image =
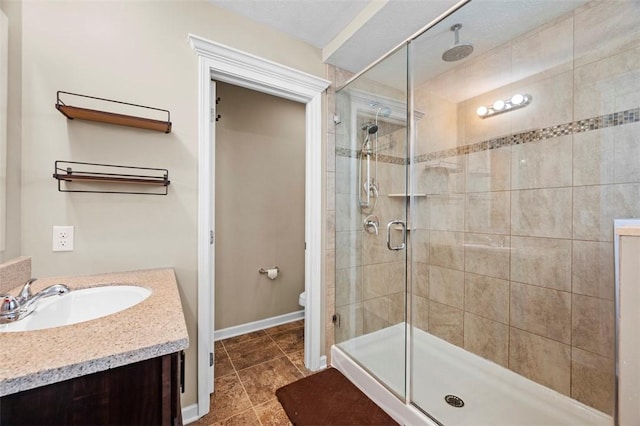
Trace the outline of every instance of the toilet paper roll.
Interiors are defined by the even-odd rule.
[[[274,280],[278,275],[278,269],[267,269],[267,275],[269,279]]]

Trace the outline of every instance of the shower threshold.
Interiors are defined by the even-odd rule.
[[[430,419],[411,405],[406,405],[393,394],[404,395],[405,379],[405,323],[399,324],[343,342],[332,348],[332,364],[359,387],[401,424],[413,424],[460,426],[466,425],[519,426],[561,425],[602,426],[613,426],[612,417],[524,377],[514,372],[416,328],[412,331],[414,345],[412,387],[412,400],[414,404],[429,413],[437,422]],[[450,405],[444,398],[452,394],[464,401],[463,406]],[[379,384],[371,375],[375,376],[385,383],[386,387]]]

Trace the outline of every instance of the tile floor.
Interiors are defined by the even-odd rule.
[[[214,367],[215,383],[215,391],[211,397],[211,406],[209,414],[192,424],[198,426],[220,425],[257,426],[278,426],[291,424],[276,397],[275,390],[312,373],[304,367],[304,322],[301,320],[271,328],[215,342],[215,363]]]

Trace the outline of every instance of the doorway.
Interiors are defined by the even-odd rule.
[[[305,108],[301,103],[221,82],[213,82],[216,91],[217,111],[215,166],[215,319],[216,341],[226,330],[227,334],[242,334],[246,327],[251,331],[301,318],[302,312],[297,300],[304,289],[304,232]]]
[[[214,268],[213,247],[213,223],[214,201],[212,195],[215,143],[215,98],[212,98],[211,80],[220,81],[256,90],[305,104],[305,244],[305,290],[307,297],[305,313],[305,365],[312,370],[317,370],[326,365],[326,358],[321,356],[322,330],[322,184],[323,179],[321,159],[323,155],[322,130],[322,94],[329,85],[329,81],[293,69],[190,34],[187,39],[197,55],[199,72],[198,81],[198,147],[198,250],[197,351],[198,391],[197,416],[201,417],[209,412],[210,400],[209,396],[213,389],[213,337],[214,323],[212,280]]]

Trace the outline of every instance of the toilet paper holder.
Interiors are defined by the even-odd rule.
[[[261,268],[257,271],[261,274],[267,274],[269,269],[275,269],[278,274],[279,272],[279,268],[280,267],[276,266],[272,268]]]

